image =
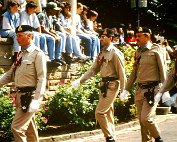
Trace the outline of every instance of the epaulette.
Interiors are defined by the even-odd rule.
[[[158,48],[161,48],[162,46],[156,43],[153,43],[153,47],[156,48],[154,47]]]
[[[41,50],[39,47],[35,46],[35,49],[39,51],[40,50]]]
[[[41,51],[41,49],[39,47],[35,46],[35,50],[37,51]]]
[[[162,46],[156,43],[153,43],[152,46],[153,51],[154,50],[159,50],[157,51],[161,50],[160,51],[163,49]]]
[[[158,44],[154,43],[153,42],[152,49],[153,50],[156,52],[160,52],[164,54],[164,51],[162,46]]]
[[[114,53],[116,53],[122,61],[123,59],[124,61],[124,53],[120,50],[116,48],[113,49]]]

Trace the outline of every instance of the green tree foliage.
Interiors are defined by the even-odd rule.
[[[153,26],[159,25],[157,26],[159,27],[158,30],[161,31],[165,31],[164,36],[171,39],[176,38],[176,36],[174,36],[177,30],[177,22],[176,24],[177,18],[176,12],[177,6],[177,4],[175,0],[169,0],[171,1],[163,0],[149,0],[149,4],[148,8],[151,12],[151,16],[155,17],[154,18],[154,22],[157,24]],[[153,22],[152,20],[151,24]]]

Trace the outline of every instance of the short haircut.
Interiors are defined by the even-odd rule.
[[[89,13],[89,17],[96,16],[97,18],[98,14],[96,11],[92,10],[90,10]]]
[[[77,3],[77,8],[83,7],[83,4],[81,3]]]
[[[37,4],[35,2],[31,1],[29,1],[28,3],[27,1],[26,8],[26,9],[31,8],[35,8],[33,7],[37,8]]]
[[[13,7],[17,5],[19,6],[19,3],[13,0],[12,0],[10,1],[9,1],[7,5],[7,9],[10,9],[10,7]]]

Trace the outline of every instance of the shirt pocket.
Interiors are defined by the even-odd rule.
[[[148,58],[149,64],[154,64],[156,60],[156,57],[154,52],[150,52],[149,54],[148,52]]]
[[[155,53],[154,52],[151,52],[147,53],[141,56],[140,62],[143,64],[149,64],[154,63],[155,57]]]
[[[34,69],[34,65],[33,61],[29,60],[24,60],[23,59],[22,63],[21,67],[22,65],[21,72],[24,74],[29,74],[31,71],[32,70]]]

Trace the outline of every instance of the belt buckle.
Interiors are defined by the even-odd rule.
[[[10,88],[10,94],[14,94],[19,91],[18,90],[18,89],[14,87],[15,88]]]

